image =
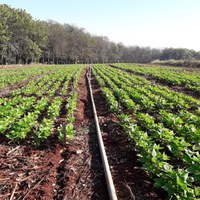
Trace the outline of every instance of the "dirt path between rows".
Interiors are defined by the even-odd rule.
[[[86,200],[90,199],[97,200],[107,200],[108,197],[101,159],[94,125],[93,116],[92,110],[87,87],[85,74],[86,70],[84,69],[78,83],[78,87],[77,89],[78,95],[78,99],[77,110],[75,113],[75,123],[76,135],[73,141],[71,141],[69,146],[68,151],[72,153],[70,157],[67,161],[64,168],[66,169],[66,186],[64,192],[65,200]]]

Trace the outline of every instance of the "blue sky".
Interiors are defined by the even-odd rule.
[[[11,7],[24,9],[34,17],[34,18],[44,20],[51,19],[63,23],[75,24],[79,27],[83,27],[89,32],[96,35],[107,36],[112,41],[117,42],[121,42],[127,46],[132,45],[147,46],[159,48],[168,47],[183,47],[200,51],[200,0],[59,0],[55,1],[51,0],[0,0],[0,4],[4,3],[10,5]]]

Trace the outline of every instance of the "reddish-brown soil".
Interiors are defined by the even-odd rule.
[[[77,87],[78,97],[77,111],[75,113],[75,136],[64,148],[57,138],[56,132],[39,148],[34,148],[29,141],[20,145],[10,143],[2,136],[0,136],[0,199],[7,200],[7,199],[48,200],[86,200],[90,199],[95,200],[108,200],[108,195],[98,145],[93,118],[92,110],[87,87],[84,68]],[[111,169],[119,199],[162,199],[158,191],[153,189],[153,184],[146,173],[141,167],[134,150],[134,146],[130,144],[119,125],[117,119],[114,115],[110,114],[105,101],[95,80],[92,78],[92,87],[101,128]],[[63,121],[66,116],[66,112],[61,112],[55,126],[59,126]]]
[[[66,200],[78,200],[80,199],[85,200],[89,199],[100,200],[107,200],[108,197],[105,180],[98,147],[97,138],[95,131],[91,106],[88,95],[88,92],[85,75],[85,70],[84,70],[78,84],[78,101],[77,110],[75,113],[75,123],[76,135],[73,141],[71,141],[68,150],[73,153],[65,164],[65,169],[67,169],[66,176],[66,186],[63,192]]]
[[[1,166],[0,169],[0,199],[10,199],[12,195],[16,198],[12,199],[52,199],[53,193],[53,184],[56,178],[56,168],[60,165],[62,148],[54,138],[51,138],[49,142],[53,144],[51,146],[47,145],[43,145],[40,149],[35,149],[31,146],[26,145],[18,145],[2,143],[0,145],[1,154],[0,159]]]

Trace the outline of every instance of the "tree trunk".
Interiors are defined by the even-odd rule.
[[[55,64],[54,54],[53,57],[53,64]]]
[[[43,52],[43,56],[42,63],[43,65],[45,61],[45,56]]]
[[[7,58],[3,57],[3,65],[6,65],[6,59]]]
[[[48,64],[50,64],[49,61],[49,52],[48,55],[48,61],[47,59]]]

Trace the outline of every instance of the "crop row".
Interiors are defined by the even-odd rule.
[[[150,94],[143,93],[145,89],[148,90],[147,88],[143,88],[139,87],[135,87],[136,84],[134,82],[134,86],[130,87],[120,81],[120,74],[116,79],[116,74],[112,73],[106,71],[107,76],[111,75],[107,81],[108,84],[115,89],[115,94],[118,98],[123,97],[122,103],[127,109],[133,112],[137,112],[137,111],[145,113],[149,113],[149,114],[154,116],[155,120],[159,122],[160,121],[170,128],[178,134],[181,135],[188,131],[194,133],[186,137],[187,141],[196,144],[200,138],[198,132],[198,127],[200,127],[200,119],[198,115],[199,113],[198,105],[199,105],[198,101],[194,100],[190,98],[193,103],[189,102],[183,102],[183,105],[189,105],[191,107],[179,105],[177,109],[175,94],[173,95],[173,99],[169,102],[163,98],[163,101],[156,101],[159,97],[158,95]],[[183,118],[185,114],[194,120],[187,121],[184,119],[181,119],[181,115]],[[190,109],[195,109],[196,114],[192,114],[187,110],[192,110]],[[124,90],[117,89],[118,86]],[[176,115],[176,111],[178,112]]]
[[[186,88],[194,91],[200,94],[200,74],[198,73],[185,71],[175,70],[170,68],[162,67],[142,66],[126,64],[115,64],[114,66],[119,68],[122,69],[128,70],[128,71],[142,75],[149,76],[154,78],[160,81],[169,85],[182,86]]]
[[[156,187],[161,187],[167,191],[170,198],[175,195],[179,199],[187,199],[196,198],[199,192],[200,174],[200,167],[199,144],[200,135],[199,126],[200,119],[198,106],[200,102],[190,97],[185,96],[181,93],[181,99],[178,93],[173,92],[173,96],[169,97],[169,91],[165,91],[164,87],[160,88],[160,86],[150,85],[148,81],[140,77],[135,76],[131,76],[127,73],[108,67],[102,66],[95,66],[93,72],[112,111],[119,115],[118,116],[122,126],[137,150],[141,161],[147,170],[154,178]],[[177,106],[177,98],[182,100],[181,104]],[[162,97],[160,94],[162,89]]]
[[[0,133],[5,135],[8,138],[15,142],[18,142],[27,138],[27,137],[31,137],[36,145],[39,146],[53,131],[56,120],[59,116],[62,108],[67,114],[66,119],[66,123],[68,120],[72,128],[72,124],[73,120],[67,119],[73,117],[73,112],[76,106],[73,106],[73,109],[67,109],[71,104],[75,105],[76,99],[77,97],[75,89],[82,69],[80,66],[71,66],[69,67],[64,67],[56,72],[45,76],[45,77],[36,79],[31,81],[23,88],[17,90],[12,93],[11,98],[1,98],[0,117]],[[70,85],[72,78],[74,83]]]
[[[70,78],[72,78],[74,73],[76,72],[76,69],[67,68],[65,69],[61,69],[57,71],[43,77],[41,77],[35,80],[30,81],[25,87],[19,89],[12,92],[12,96],[20,95],[27,96],[35,95],[39,97],[43,96],[44,95],[53,96],[55,92],[59,87],[61,84],[68,85],[67,83],[69,82]],[[63,88],[61,92],[60,90],[60,96],[61,94],[61,93],[65,93],[65,91]]]
[[[61,68],[59,65],[59,67],[55,66],[40,66],[36,67],[25,67],[6,69],[1,69],[0,78],[0,89],[4,87],[8,86],[11,84],[17,83],[21,81],[27,80],[29,78],[34,76],[38,76],[44,73],[49,73],[53,70]]]

